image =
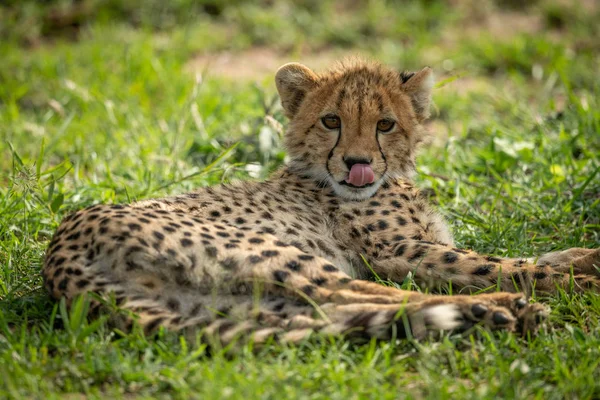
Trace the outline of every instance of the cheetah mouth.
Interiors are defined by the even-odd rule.
[[[352,164],[344,181],[340,183],[356,188],[363,188],[367,187],[371,185],[375,182],[375,175],[372,166],[368,163],[355,163]]]
[[[341,180],[343,181],[339,181],[338,184],[352,188],[357,189],[362,189],[370,187],[374,185],[375,183],[376,182],[367,183],[360,186],[355,185],[346,181],[347,180]]]

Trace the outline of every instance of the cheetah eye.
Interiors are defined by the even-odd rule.
[[[334,115],[327,115],[321,119],[322,122],[324,126],[328,129],[339,129],[341,125],[341,121],[339,117]]]
[[[393,120],[385,119],[383,119],[377,122],[377,130],[380,132],[384,133],[388,132],[394,127],[395,123]]]

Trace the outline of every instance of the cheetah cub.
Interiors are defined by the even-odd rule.
[[[159,326],[203,332],[226,343],[241,336],[258,344],[273,337],[283,342],[297,342],[312,332],[388,340],[406,337],[419,338],[442,331],[462,332],[477,324],[492,329],[532,333],[548,311],[543,306],[529,303],[523,293],[532,290],[551,292],[574,285],[576,290],[599,289],[600,250],[576,248],[543,256],[536,262],[523,258],[512,259],[481,255],[455,246],[445,221],[429,206],[409,179],[415,168],[415,149],[423,134],[422,122],[428,118],[433,80],[429,67],[414,73],[402,73],[378,64],[354,60],[319,74],[298,63],[285,64],[276,72],[276,84],[286,116],[291,120],[285,138],[290,162],[265,182],[246,182],[199,189],[191,193],[125,205],[96,205],[65,217],[49,246],[43,269],[45,285],[53,297],[71,299],[80,293],[92,292],[116,302],[150,332]],[[444,296],[407,291],[363,280],[372,275],[371,269],[380,277],[401,283],[409,274],[423,287],[438,289],[452,285],[454,292],[493,288],[489,294]]]

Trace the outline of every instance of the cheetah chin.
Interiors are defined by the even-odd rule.
[[[344,181],[338,182],[332,177],[330,176],[328,180],[333,190],[337,196],[350,200],[357,201],[369,199],[375,194],[383,183],[385,179],[381,178],[371,183],[358,187]]]

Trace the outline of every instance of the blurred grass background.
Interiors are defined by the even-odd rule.
[[[439,82],[434,92],[434,116],[427,126],[432,138],[420,155],[417,182],[431,191],[442,212],[452,221],[459,245],[504,256],[530,255],[571,246],[596,247],[600,244],[600,81],[600,5],[594,0],[477,1],[473,0],[268,1],[116,0],[6,0],[0,4],[0,360],[0,392],[10,397],[55,397],[82,392],[88,397],[167,397],[446,398],[596,398],[600,396],[600,301],[597,296],[566,293],[544,301],[554,307],[550,326],[540,337],[524,342],[511,335],[476,332],[479,341],[453,337],[438,343],[371,344],[359,347],[320,339],[294,349],[273,345],[257,356],[248,351],[233,359],[220,355],[206,356],[202,345],[186,342],[173,333],[149,340],[139,333],[125,335],[55,306],[42,290],[39,269],[49,237],[65,213],[97,202],[116,203],[179,192],[234,179],[264,178],[286,160],[281,144],[283,118],[272,79],[278,65],[297,60],[319,71],[343,56],[361,54],[402,70],[432,66]]]

